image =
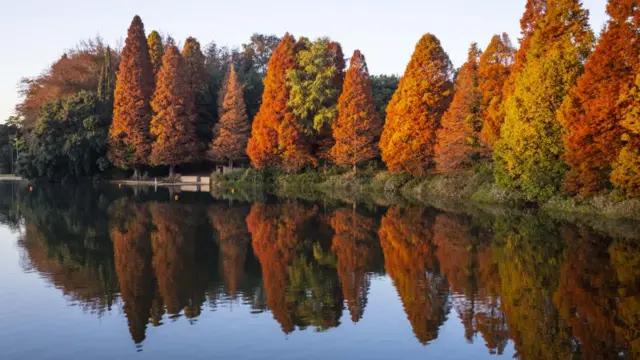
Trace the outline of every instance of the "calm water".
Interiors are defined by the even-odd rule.
[[[489,214],[465,215],[416,206],[352,205],[268,199],[256,203],[216,199],[207,193],[171,193],[167,190],[49,186],[39,185],[29,192],[25,184],[0,182],[0,359],[165,359],[182,358],[205,359],[487,359],[492,358],[547,359],[639,359],[640,351],[640,227],[633,223],[553,220],[529,214],[514,214],[498,209]]]

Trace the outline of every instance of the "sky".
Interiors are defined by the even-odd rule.
[[[508,32],[515,45],[519,34],[519,22],[526,0],[415,0],[241,0],[231,1],[209,0],[111,0],[104,2],[85,0],[3,0],[0,16],[0,41],[5,49],[0,57],[0,123],[13,114],[15,105],[20,100],[17,91],[21,77],[33,77],[44,71],[68,49],[73,47],[81,40],[99,35],[109,44],[123,43],[130,23],[135,14],[140,14],[148,34],[153,29],[171,35],[181,43],[187,36],[194,36],[204,45],[213,40],[220,45],[234,46],[247,42],[253,32],[281,35],[288,31],[295,36],[317,37],[328,36],[342,44],[345,53],[348,57],[357,48],[365,55],[371,74],[402,74],[417,42],[424,33],[432,33],[438,37],[457,68],[465,61],[469,45],[475,41],[484,49],[494,33]],[[598,34],[607,19],[605,12],[606,0],[583,0],[584,6],[591,11],[590,24]]]

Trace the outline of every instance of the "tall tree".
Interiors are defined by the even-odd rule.
[[[215,102],[216,94],[212,93],[207,83],[208,75],[205,66],[205,57],[201,50],[200,43],[194,37],[188,37],[185,42],[182,51],[183,60],[186,71],[186,76],[188,85],[193,91],[195,95],[196,131],[201,153],[202,155],[206,151],[213,137],[212,129],[215,123],[215,118],[210,109],[210,104]]]
[[[500,137],[500,129],[504,121],[505,112],[504,111],[503,90],[505,83],[510,75],[514,60],[515,51],[507,34],[503,33],[502,35],[494,35],[489,45],[482,55],[478,66],[479,80],[479,90],[482,96],[482,117],[483,121],[481,133],[481,138],[489,147],[493,147],[495,143]]]
[[[460,68],[455,85],[455,95],[449,108],[442,118],[441,126],[437,131],[437,140],[434,151],[437,171],[447,171],[463,169],[471,166],[488,155],[486,147],[480,140],[479,135],[482,125],[481,94],[479,90],[479,76],[478,69],[481,52],[475,43],[469,48],[467,62]]]
[[[355,50],[350,61],[350,65],[345,77],[343,89],[338,104],[338,116],[332,125],[333,135],[335,143],[330,152],[331,159],[340,166],[351,166],[354,172],[357,171],[357,163],[376,157],[379,153],[377,141],[381,131],[381,125],[372,94],[372,87],[365,58],[359,50]]]
[[[398,86],[400,79],[397,75],[371,75],[372,87],[372,91],[374,99],[376,106],[376,110],[383,116],[386,112],[386,108]]]
[[[436,131],[440,124],[441,117],[447,109],[453,94],[453,87],[451,82],[452,66],[448,56],[441,46],[440,42],[433,34],[426,34],[420,40],[395,93],[386,109],[387,116],[380,142],[382,158],[391,172],[395,173],[406,171],[416,176],[422,175],[426,168],[433,165],[434,148],[436,140]]]
[[[151,150],[151,138],[149,132],[149,127],[152,114],[150,102],[154,86],[153,72],[143,24],[140,17],[136,15],[131,23],[121,57],[114,95],[114,112],[113,119],[109,133],[109,145],[108,156],[110,161],[116,166],[123,169],[134,168],[136,176],[140,166],[148,163],[148,157]]]
[[[113,100],[113,94],[115,87],[115,74],[112,67],[111,50],[109,46],[107,46],[104,57],[104,62],[101,70],[100,77],[98,82],[97,95],[98,99],[104,103],[108,104],[112,104]]]
[[[154,76],[156,76],[160,70],[162,65],[162,60],[164,53],[164,46],[160,34],[156,30],[152,30],[147,39],[147,43],[149,48],[150,56],[153,69]]]
[[[151,160],[154,165],[169,165],[169,175],[173,176],[175,165],[193,160],[197,154],[198,146],[196,137],[195,126],[196,117],[194,107],[194,93],[188,82],[187,71],[181,55],[177,47],[169,43],[163,57],[163,64],[158,76],[158,81],[151,105],[154,112],[154,116],[151,122],[151,131],[155,138],[151,154]]]
[[[240,161],[246,159],[246,149],[251,130],[246,110],[244,99],[243,87],[240,83],[234,67],[230,65],[225,86],[223,87],[224,93],[220,112],[221,116],[219,122],[216,126],[215,134],[215,138],[211,144],[209,156],[214,160],[228,160],[230,168],[234,161]]]
[[[613,166],[613,170],[611,174],[611,181],[617,188],[621,189],[631,196],[636,197],[640,197],[640,65],[636,64],[636,77],[634,86],[625,94],[621,98],[622,102],[628,104],[625,110],[624,116],[620,124],[624,132],[621,137],[625,144],[621,150]]]
[[[585,196],[608,186],[612,165],[623,146],[622,135],[625,131],[622,124],[626,103],[620,100],[621,95],[632,87],[635,75],[634,71],[640,65],[640,34],[638,30],[640,23],[640,5],[637,1],[627,0],[609,0],[607,10],[610,18],[593,53],[589,57],[585,66],[585,71],[565,100],[559,115],[559,120],[562,124],[565,149],[564,158],[570,169],[564,182],[564,189],[571,194],[580,193]]]
[[[286,86],[286,73],[296,65],[295,53],[296,39],[287,32],[274,51],[267,67],[267,75],[264,82],[264,92],[260,109],[253,121],[251,137],[248,142],[247,153],[251,160],[252,165],[258,169],[279,164],[278,143],[278,130],[284,118],[287,114],[291,115],[288,105],[289,92]]]
[[[529,200],[544,199],[556,192],[565,174],[566,166],[562,159],[564,148],[561,135],[562,128],[556,116],[564,98],[582,72],[584,63],[592,47],[594,36],[588,25],[588,11],[583,8],[580,0],[548,0],[546,12],[533,33],[525,67],[517,75],[514,94],[506,100],[506,114],[505,121],[501,129],[501,139],[495,144],[494,155],[497,182],[504,187],[520,190]]]

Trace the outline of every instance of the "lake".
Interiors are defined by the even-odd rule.
[[[280,199],[262,194],[231,197],[158,188],[119,188],[115,186],[72,186],[0,182],[0,359],[365,359],[488,359],[499,358],[538,359],[640,359],[640,227],[637,223],[596,219],[548,217],[535,212],[495,208],[473,211],[453,205],[446,211],[420,205],[379,203],[359,204],[325,199],[321,202]]]

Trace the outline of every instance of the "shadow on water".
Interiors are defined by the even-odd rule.
[[[473,209],[442,203],[437,208],[411,204],[398,205],[327,203],[273,198],[237,196],[179,192],[174,189],[130,188],[92,185],[80,186],[44,185],[30,189],[22,183],[0,183],[0,223],[18,233],[24,269],[38,272],[73,304],[80,304],[86,313],[101,315],[121,308],[133,343],[143,344],[149,327],[165,326],[182,317],[194,325],[204,313],[241,302],[252,314],[268,312],[285,334],[308,329],[322,333],[366,318],[372,281],[377,278],[390,279],[417,342],[427,345],[438,341],[444,324],[454,320],[462,326],[465,343],[482,342],[489,354],[502,355],[511,343],[517,359],[636,358],[640,356],[640,228],[636,222],[613,223],[592,218],[549,218],[530,211],[518,212],[502,209]]]

